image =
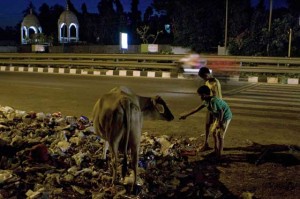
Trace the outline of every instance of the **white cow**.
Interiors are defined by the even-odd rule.
[[[145,97],[139,96],[134,93],[128,87],[117,87],[101,97],[96,103],[93,110],[93,121],[95,133],[101,136],[106,141],[103,153],[103,158],[106,158],[106,154],[109,144],[112,154],[113,178],[114,183],[116,179],[118,150],[119,151],[124,153],[124,159],[122,163],[122,177],[124,178],[127,172],[127,152],[130,148],[131,154],[132,166],[134,173],[134,181],[133,186],[137,185],[137,172],[141,133],[143,119],[157,119],[170,121],[174,119],[174,117],[164,101],[160,96],[152,97]]]

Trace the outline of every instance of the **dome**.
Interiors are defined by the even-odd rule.
[[[22,26],[30,27],[32,26],[37,27],[41,26],[40,25],[38,18],[33,14],[32,13],[28,14],[28,15],[24,17],[22,24]]]
[[[69,10],[65,10],[60,16],[58,22],[58,24],[64,23],[69,24],[73,23],[78,24],[78,20],[75,14]]]

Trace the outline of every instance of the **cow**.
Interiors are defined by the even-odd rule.
[[[137,173],[139,152],[142,126],[143,122],[143,119],[162,120],[170,121],[174,119],[174,117],[164,100],[160,96],[150,97],[145,97],[137,95],[127,87],[122,86],[114,88],[106,94],[105,94],[98,100],[94,106],[92,116],[93,114],[93,124],[95,131],[95,133],[105,140],[103,152],[103,158],[106,159],[106,153],[109,145],[112,153],[112,161],[113,175],[112,177],[113,183],[116,182],[118,151],[124,153],[124,158],[122,162],[122,177],[125,178],[127,171],[127,152],[130,148],[131,154],[132,166],[134,175],[132,188],[137,186]]]

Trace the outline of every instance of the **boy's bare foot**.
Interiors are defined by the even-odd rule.
[[[200,146],[198,150],[199,152],[203,152],[208,150],[211,149],[208,144],[203,144],[205,145]]]

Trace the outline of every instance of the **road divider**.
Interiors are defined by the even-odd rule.
[[[119,70],[91,69],[85,69],[55,68],[51,68],[29,67],[25,67],[5,66],[1,66],[0,71],[5,72],[28,72],[58,74],[84,75],[105,76],[112,76],[133,77],[138,77],[159,78],[175,78],[184,79],[185,77],[180,73],[171,72],[163,71],[149,71],[127,70]]]
[[[39,73],[60,74],[81,75],[104,76],[110,76],[133,77],[137,77],[156,78],[175,79],[173,78],[180,79],[191,79],[200,78],[196,75],[187,75],[183,73],[172,72],[164,71],[151,71],[129,70],[120,70],[98,69],[91,69],[69,68],[55,68],[47,67],[49,68],[35,67],[28,67],[6,66],[0,66],[0,71],[5,72],[26,72]],[[285,80],[274,80],[274,77],[272,77],[272,81],[268,81],[269,77],[262,78],[258,77],[244,77],[236,75],[230,76],[222,76],[214,75],[221,79],[227,81],[244,81],[252,83],[288,84],[299,85],[299,78],[285,78]]]

